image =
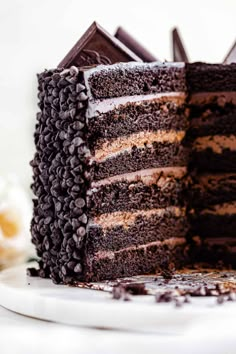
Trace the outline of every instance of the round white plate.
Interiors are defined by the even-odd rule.
[[[133,296],[131,301],[114,300],[109,292],[53,284],[50,280],[45,279],[28,277],[26,274],[26,268],[30,265],[24,265],[5,270],[0,273],[0,305],[8,309],[23,315],[34,317],[39,319],[57,322],[66,324],[90,327],[100,327],[118,329],[139,330],[151,332],[178,333],[199,321],[203,323],[205,319],[209,320],[209,318],[215,319],[224,317],[235,318],[236,314],[236,302],[228,302],[222,305],[217,305],[214,297],[193,298],[191,304],[187,304],[177,309],[173,303],[155,303],[154,296]]]

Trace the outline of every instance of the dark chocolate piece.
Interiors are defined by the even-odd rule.
[[[173,61],[176,62],[184,62],[188,63],[189,61],[188,57],[178,31],[177,28],[174,28],[172,32],[172,39]]]
[[[145,62],[149,62],[158,61],[158,59],[154,56],[145,48],[135,39],[126,31],[121,27],[118,27],[117,31],[116,31],[114,36],[118,39],[143,60]]]
[[[236,63],[236,41],[235,41],[229,52],[225,58],[223,63],[226,64]]]
[[[135,54],[117,39],[104,30],[98,23],[94,22],[59,64],[58,67],[61,68],[67,68],[73,65],[78,67],[89,66],[96,64],[102,64],[106,65],[120,62],[139,61],[143,61]]]

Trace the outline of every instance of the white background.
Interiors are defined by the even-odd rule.
[[[92,22],[96,20],[112,34],[118,25],[122,25],[134,36],[161,59],[171,60],[170,31],[174,26],[178,26],[191,60],[200,60],[212,62],[221,62],[235,40],[236,30],[236,0],[198,0],[192,1],[188,0],[169,1],[161,0],[88,0],[0,0],[0,154],[0,174],[16,173],[26,188],[30,185],[31,172],[28,162],[33,156],[33,142],[32,135],[37,107],[36,73],[56,66]]]

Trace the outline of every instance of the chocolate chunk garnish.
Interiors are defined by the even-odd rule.
[[[111,35],[102,28],[98,23],[94,22],[70,51],[63,60],[59,63],[58,68],[68,68],[73,65],[78,67],[89,66],[96,64],[105,64],[103,65],[113,64],[118,62],[141,61],[141,59],[116,38]],[[77,88],[80,90],[80,87]]]
[[[189,61],[186,51],[185,51],[183,43],[181,39],[177,28],[174,28],[172,32],[172,42],[173,60],[175,62],[184,62],[188,63]]]
[[[147,62],[160,61],[154,56],[145,48],[135,39],[126,31],[121,27],[118,27],[117,31],[115,33],[115,37],[118,39],[131,50],[140,58],[145,62]]]
[[[236,41],[235,41],[229,52],[225,58],[223,63],[225,64],[236,63]]]

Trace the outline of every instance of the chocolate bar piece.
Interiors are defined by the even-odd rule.
[[[118,27],[118,28],[115,34],[115,37],[118,39],[124,44],[137,55],[145,62],[147,62],[160,61],[154,56],[145,48],[135,39],[127,32],[121,27]]]
[[[113,64],[119,62],[142,61],[140,58],[116,38],[104,30],[98,23],[94,22],[74,46],[60,63],[58,66],[60,68],[67,68],[73,65],[78,67],[89,66],[96,64],[106,64],[104,65]]]
[[[177,28],[174,28],[172,32],[172,43],[173,57],[173,61],[176,62],[184,62],[188,63],[189,61],[186,51],[185,51],[183,43],[181,39],[178,31]]]
[[[223,63],[226,64],[235,63],[236,61],[236,41],[235,41],[229,52],[225,58]]]

